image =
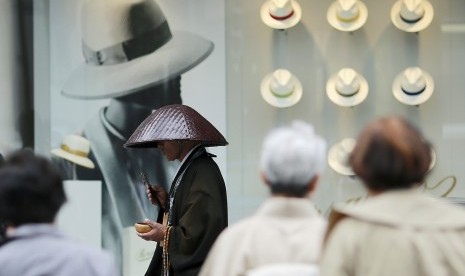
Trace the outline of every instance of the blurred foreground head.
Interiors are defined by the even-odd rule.
[[[4,162],[0,167],[0,216],[8,226],[18,226],[29,223],[52,223],[56,215],[66,198],[60,173],[54,166],[49,159],[36,155],[30,150],[19,150],[6,157]]]
[[[326,142],[319,136],[315,134],[313,126],[302,121],[294,121],[290,125],[277,128],[271,131],[265,138],[263,143],[260,164],[260,169],[264,179],[269,185],[273,194],[280,194],[297,197],[304,197],[313,187],[308,186],[316,184],[319,175],[323,170],[325,166]]]
[[[404,119],[399,117],[386,117],[374,121],[368,124],[361,133],[350,158],[351,165],[356,175],[361,178],[365,185],[370,191],[381,192],[387,190],[409,188],[419,184],[423,181],[429,170],[431,159],[431,145],[423,136],[420,130]]]

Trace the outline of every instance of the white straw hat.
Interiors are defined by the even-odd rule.
[[[278,69],[273,72],[269,74],[264,77],[261,83],[261,88],[260,88],[263,99],[271,105],[282,108],[291,106],[297,103],[301,99],[303,90],[302,85],[298,79],[289,71],[285,69]]]
[[[85,138],[81,136],[75,135],[67,135],[64,139],[62,144],[60,148],[54,149],[50,151],[54,155],[67,160],[71,162],[87,168],[93,169],[95,166],[93,162],[88,158],[88,156],[90,149],[90,145],[89,141]]]
[[[328,96],[331,101],[338,105],[346,107],[354,106],[359,104],[364,101],[368,94],[369,89],[367,80],[361,75],[351,68],[342,68],[338,73],[334,75],[327,81],[326,90]]]
[[[368,15],[368,11],[366,5],[362,2],[358,0],[337,0],[332,3],[328,9],[327,14],[327,19],[330,25],[337,29],[337,30],[349,32],[354,31],[362,27],[365,23],[367,19]]]
[[[212,42],[193,34],[181,31],[172,33],[163,12],[153,0],[88,0],[83,2],[81,12],[81,28],[82,50],[85,60],[72,74],[63,87],[62,93],[67,97],[86,99],[97,99],[124,96],[138,91],[143,88],[159,84],[177,76],[191,69],[204,60],[213,50],[214,46]]]
[[[302,11],[299,3],[294,0],[268,0],[262,4],[260,12],[261,18],[264,23],[270,27],[276,29],[285,29],[290,28],[296,25],[301,19],[302,15]]]
[[[430,74],[429,74],[418,67],[410,67],[405,69],[402,73],[398,74],[394,80],[392,90],[395,97],[399,101],[407,105],[418,105],[423,103],[427,101],[432,95],[434,91],[434,81]]]
[[[391,10],[391,20],[396,27],[401,30],[407,32],[417,32],[422,30],[428,27],[432,21],[434,15],[434,11],[433,7],[429,1],[425,0],[398,0],[393,6]]]
[[[330,167],[338,173],[344,175],[350,175],[348,176],[355,175],[349,163],[349,157],[356,144],[356,140],[352,138],[345,138],[331,147],[328,153],[328,163]]]

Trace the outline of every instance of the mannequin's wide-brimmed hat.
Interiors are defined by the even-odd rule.
[[[125,147],[136,148],[153,148],[157,147],[159,141],[199,141],[205,146],[226,146],[228,143],[222,134],[205,118],[195,110],[189,106],[178,104],[163,107],[156,110],[141,123],[124,145]]]
[[[81,26],[82,52],[84,56],[85,62],[76,68],[64,85],[62,92],[66,97],[85,99],[98,99],[124,96],[167,81],[191,69],[207,58],[212,51],[214,46],[212,42],[197,35],[182,31],[172,33],[164,14],[154,0],[88,0],[83,2],[81,10]]]
[[[394,25],[399,29],[406,32],[418,32],[428,27],[432,21],[434,16],[434,10],[432,5],[429,1],[425,0],[399,0],[392,6],[391,13],[391,20]]]
[[[368,15],[368,11],[366,5],[362,1],[358,0],[337,0],[332,3],[328,9],[327,14],[327,19],[331,26],[335,28],[340,31],[349,32],[355,31],[363,26],[367,20]]]

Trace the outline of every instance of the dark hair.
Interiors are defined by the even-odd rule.
[[[308,193],[312,184],[304,185],[279,184],[273,184],[275,183],[271,184],[270,185],[270,189],[272,194],[280,194],[292,197],[302,198],[305,197]]]
[[[421,183],[428,173],[431,160],[431,147],[430,143],[426,141],[421,132],[410,123],[404,119],[399,117],[389,117],[376,120],[368,125],[362,132],[359,137],[356,145],[350,156],[350,163],[356,175],[362,179],[367,188],[373,191],[382,191],[395,189],[408,188]]]
[[[19,150],[6,157],[4,164],[0,168],[0,217],[5,221],[7,225],[16,226],[28,223],[49,223],[53,222],[58,211],[66,199],[62,181],[59,171],[47,158],[36,155],[30,150]]]

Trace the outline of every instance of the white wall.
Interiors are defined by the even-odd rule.
[[[18,117],[21,111],[20,106],[21,93],[20,89],[18,72],[20,68],[18,50],[18,39],[19,35],[15,7],[13,0],[0,0],[0,34],[1,38],[0,43],[0,94],[1,98],[0,103],[0,153],[5,154],[11,151],[22,147],[22,142],[18,130]]]

